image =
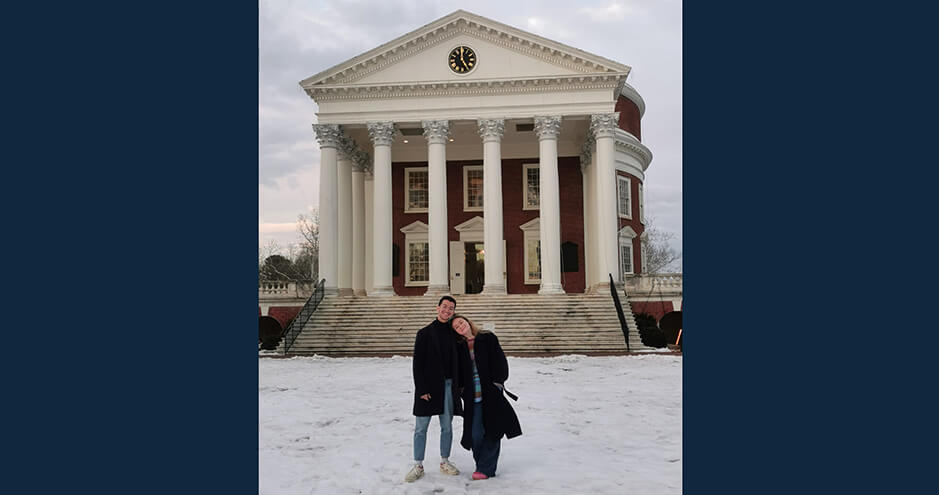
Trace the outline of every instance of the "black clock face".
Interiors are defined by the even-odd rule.
[[[473,70],[477,62],[476,55],[472,49],[466,46],[458,46],[449,53],[448,64],[451,70],[460,74],[467,73]]]

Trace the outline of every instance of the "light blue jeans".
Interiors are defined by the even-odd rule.
[[[452,379],[445,379],[444,402],[444,408],[443,413],[438,416],[441,429],[440,440],[440,454],[442,458],[448,458],[450,454],[452,443],[453,396],[452,395]],[[414,457],[414,461],[423,461],[425,452],[427,432],[432,416],[417,416],[413,439]]]

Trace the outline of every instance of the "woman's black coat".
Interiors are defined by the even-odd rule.
[[[488,332],[481,332],[475,337],[474,350],[475,360],[480,379],[482,395],[483,423],[486,437],[492,440],[498,440],[504,437],[513,438],[523,434],[516,414],[499,388],[494,383],[504,384],[508,377],[508,362],[495,334]],[[460,444],[467,450],[471,450],[475,392],[472,377],[472,364],[466,341],[461,341],[459,345],[462,381],[465,385],[463,391],[464,410],[463,417],[463,433]]]
[[[415,341],[412,368],[415,387],[413,415],[418,416],[435,416],[443,413],[444,403],[445,376],[441,356],[441,347],[451,353],[451,376],[453,377],[452,390],[454,409],[454,416],[463,416],[463,411],[460,402],[459,390],[462,386],[457,345],[456,334],[450,327],[448,323],[442,323],[435,319],[432,323],[418,331]],[[419,398],[428,393],[432,396],[429,401]]]

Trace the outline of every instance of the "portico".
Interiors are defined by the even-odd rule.
[[[641,271],[641,185],[652,154],[640,141],[639,122],[646,106],[637,92],[626,83],[629,67],[464,11],[459,11],[300,82],[302,87],[319,106],[318,123],[313,125],[320,148],[320,270],[328,294],[382,296],[457,293],[466,290],[467,247],[481,231],[483,251],[470,253],[483,265],[483,295],[517,293],[558,294],[596,290],[609,283],[608,272],[617,284],[623,281],[624,252],[632,274]],[[447,62],[454,47],[472,47],[476,65],[459,74]],[[637,234],[625,250],[618,233],[626,224]]]

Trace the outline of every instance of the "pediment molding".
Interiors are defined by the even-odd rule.
[[[312,98],[316,92],[311,92],[316,86],[348,85],[386,67],[460,35],[467,35],[493,44],[582,74],[619,73],[624,80],[631,67],[613,61],[497,22],[459,9],[451,14],[356,57],[301,81],[300,85]]]
[[[483,217],[479,216],[474,216],[474,217],[454,227],[458,232],[462,232],[483,231],[484,227],[484,221]]]
[[[407,234],[427,234],[429,230],[427,224],[421,221],[415,221],[408,225],[399,229],[402,233]]]
[[[326,101],[438,96],[472,96],[523,93],[567,92],[581,90],[610,89],[616,91],[626,76],[625,73],[597,73],[591,74],[508,79],[413,82],[392,84],[384,83],[369,85],[323,85],[306,88],[306,93],[317,101]]]

